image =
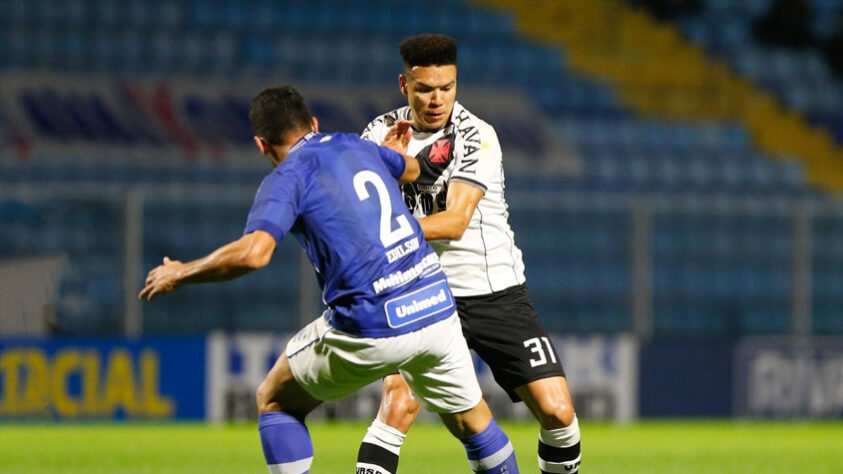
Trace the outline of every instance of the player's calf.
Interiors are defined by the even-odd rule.
[[[299,474],[308,473],[313,459],[313,446],[306,426],[298,419],[284,412],[266,412],[259,415],[259,430],[262,447],[270,474]]]
[[[509,439],[492,419],[488,427],[479,433],[462,440],[468,456],[470,466],[475,473],[482,474],[514,474],[519,472],[516,461],[513,447]]]
[[[542,474],[557,473],[577,473],[581,462],[580,431],[565,377],[549,377],[532,381],[526,385],[515,389],[539,422],[540,426],[538,456],[539,467]]]
[[[309,472],[313,457],[313,445],[307,429],[303,422],[305,416],[322,402],[309,395],[294,379],[288,358],[285,351],[278,359],[256,391],[256,401],[259,414],[259,432],[266,463],[271,474],[304,474]]]
[[[358,451],[357,466],[357,474],[394,474],[397,470],[401,446],[420,409],[419,403],[415,402],[410,393],[409,387],[399,374],[392,374],[385,377],[383,381],[383,394],[377,417],[369,427]]]
[[[456,413],[440,413],[440,417],[450,432],[463,443],[472,471],[479,474],[515,474],[519,472],[513,447],[509,439],[496,423],[485,401],[481,399],[479,403],[469,410]]]

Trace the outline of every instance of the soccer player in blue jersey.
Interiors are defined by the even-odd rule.
[[[512,445],[495,422],[481,394],[444,272],[433,249],[425,241],[420,226],[405,207],[397,182],[410,182],[420,174],[417,160],[348,134],[321,134],[303,98],[290,86],[264,90],[252,102],[249,114],[258,148],[276,166],[259,187],[242,237],[197,260],[184,263],[164,257],[164,263],[150,272],[138,297],[151,299],[185,284],[229,280],[268,265],[278,241],[291,232],[303,246],[316,271],[328,310],[293,337],[257,390],[261,442],[270,473],[297,474],[309,472],[314,452],[304,420],[305,416],[324,401],[339,399],[388,374],[399,370],[415,396],[428,410],[438,413],[450,432],[463,442],[474,473],[518,473]],[[382,143],[403,152],[409,140],[408,127],[396,128]]]

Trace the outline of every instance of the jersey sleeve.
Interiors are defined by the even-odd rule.
[[[385,137],[388,128],[385,123],[385,117],[381,116],[370,122],[361,134],[361,138],[372,142],[379,145]]]
[[[396,179],[400,179],[406,168],[406,161],[402,155],[388,148],[380,146],[376,146],[381,158],[392,176]]]
[[[299,214],[303,195],[304,186],[298,174],[289,169],[280,171],[276,169],[264,179],[256,194],[252,207],[249,213],[244,235],[259,230],[267,231],[278,243],[288,233]]]
[[[502,163],[502,151],[495,131],[491,126],[487,125],[481,129],[478,140],[465,140],[462,144],[460,151],[457,155],[454,170],[449,180],[455,182],[462,182],[477,187],[485,192],[499,174]]]

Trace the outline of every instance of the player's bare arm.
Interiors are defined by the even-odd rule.
[[[140,299],[146,298],[150,301],[158,295],[170,292],[185,284],[231,280],[237,278],[268,264],[276,247],[276,241],[269,233],[259,230],[245,235],[239,239],[219,248],[205,257],[186,263],[164,257],[163,264],[150,271],[145,282],[145,286],[139,295]]]
[[[381,144],[381,146],[388,148],[399,153],[404,157],[406,166],[404,172],[398,180],[400,184],[403,184],[415,181],[420,176],[420,166],[417,158],[407,155],[407,147],[411,138],[411,133],[410,128],[413,122],[402,120],[391,127]]]
[[[426,240],[459,240],[469,224],[477,206],[484,194],[484,190],[467,183],[454,181],[449,184],[447,193],[445,210],[419,219],[424,235]]]

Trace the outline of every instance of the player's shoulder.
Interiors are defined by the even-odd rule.
[[[383,130],[391,128],[397,121],[404,120],[410,120],[410,110],[409,106],[403,106],[380,115],[376,117],[368,124],[363,133],[364,135],[368,132],[378,129]]]
[[[352,147],[358,145],[366,145],[368,144],[357,135],[352,133],[320,133],[314,137],[308,145],[298,150],[300,156],[315,155],[320,155],[328,150],[340,147]]]
[[[296,168],[305,169],[311,167],[322,166],[321,163],[333,163],[339,153],[351,152],[359,157],[375,155],[376,145],[354,133],[331,133],[329,134],[320,134],[313,138],[310,143],[290,155],[286,161],[294,161]]]
[[[469,110],[458,102],[455,105],[453,120],[457,130],[463,132],[477,130],[483,138],[489,138],[498,136],[493,126]]]
[[[300,168],[312,165],[324,157],[333,154],[329,150],[335,147],[344,140],[335,138],[342,134],[328,134],[320,133],[314,135],[308,139],[306,143],[300,143],[295,145],[286,159],[278,166],[280,168],[289,163],[290,167]]]
[[[329,145],[342,145],[367,144],[369,143],[361,139],[359,135],[352,133],[334,133],[325,135],[321,138],[321,142]]]

